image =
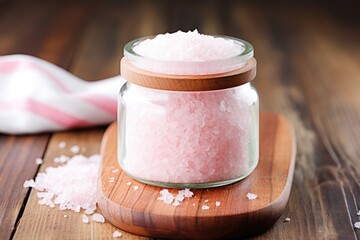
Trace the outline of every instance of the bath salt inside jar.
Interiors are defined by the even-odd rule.
[[[121,74],[127,81],[121,89],[119,98],[118,121],[118,161],[123,170],[129,175],[137,180],[153,185],[180,188],[205,188],[226,185],[243,179],[255,169],[259,158],[259,105],[258,96],[250,81],[256,76],[256,61],[253,57],[253,48],[251,44],[242,40],[225,36],[212,36],[200,34],[196,31],[161,34],[154,37],[137,39],[126,44],[121,62]]]

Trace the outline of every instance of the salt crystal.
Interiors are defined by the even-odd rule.
[[[224,112],[225,110],[226,112],[226,109],[224,101],[222,99],[220,106],[220,111]]]
[[[189,190],[191,189],[186,188],[183,190],[179,191],[179,194],[185,195],[183,196],[189,198],[193,196],[195,194],[191,191]]]
[[[85,214],[90,215],[94,213],[94,210],[90,209],[88,209],[84,211]]]
[[[63,215],[64,218],[68,218],[68,215],[64,214],[66,215]]]
[[[64,149],[66,147],[66,143],[63,141],[61,141],[58,146],[60,149]]]
[[[258,128],[253,109],[248,102],[256,103],[256,98],[243,93],[252,87],[246,85],[224,90],[205,92],[187,92],[161,91],[154,89],[144,89],[139,86],[132,85],[133,92],[131,99],[151,99],[156,101],[156,106],[143,107],[143,102],[134,101],[128,104],[126,108],[128,119],[126,129],[128,135],[132,137],[127,138],[127,150],[123,165],[124,170],[135,177],[155,181],[171,183],[201,183],[223,181],[246,175],[253,169],[257,155],[257,146],[256,141],[249,145],[249,140],[254,132],[248,130]],[[221,112],[219,106],[222,99],[230,112]],[[167,113],[165,117],[158,114],[158,108]],[[215,129],[218,134],[214,133]]]
[[[210,208],[210,207],[206,205],[202,205],[202,210],[209,210]]]
[[[59,204],[59,210],[64,210],[68,209],[79,213],[83,208],[86,213],[93,213],[96,208],[96,191],[98,174],[101,160],[100,155],[94,155],[89,157],[85,157],[81,155],[77,155],[71,158],[66,157],[64,156],[57,159],[61,162],[66,159],[65,164],[58,167],[50,167],[46,168],[44,173],[38,173],[35,180],[35,181],[24,182],[24,186],[32,186],[38,191],[37,195],[40,199],[38,204],[46,205],[52,208]]]
[[[130,182],[128,182],[125,184],[130,186],[132,183]]]
[[[253,200],[257,198],[258,196],[256,194],[252,193],[249,193],[246,195],[249,200]]]
[[[71,147],[70,150],[72,153],[79,153],[80,149],[81,148],[77,145],[75,145]]]
[[[96,213],[92,215],[92,219],[96,222],[104,223],[105,221],[105,217],[104,219],[103,215]]]
[[[166,189],[164,189],[160,191],[161,197],[158,198],[158,200],[162,200],[163,202],[167,204],[171,204],[173,202],[174,198],[174,196]]]
[[[209,200],[207,199],[203,202],[207,203]]]
[[[180,204],[180,202],[176,200],[171,204],[174,206],[179,206]]]
[[[63,163],[67,162],[70,158],[64,155],[62,155],[60,156],[55,158],[54,161],[56,163]]]
[[[31,180],[26,180],[23,185],[24,188],[33,187],[35,187],[35,182],[32,178]]]
[[[83,214],[82,217],[82,221],[85,223],[89,223],[89,218],[87,216]]]
[[[110,183],[114,183],[116,181],[114,179],[110,179],[109,182]]]
[[[360,216],[360,209],[357,213],[358,216]]]
[[[114,173],[119,172],[119,169],[114,169],[112,172]]]
[[[145,57],[162,61],[176,61],[178,65],[183,62],[200,63],[207,61],[209,61],[230,58],[238,55],[244,51],[243,47],[235,43],[233,40],[201,34],[199,34],[197,30],[185,32],[179,31],[174,33],[158,34],[155,38],[142,41],[133,48],[135,52]],[[178,74],[197,74],[197,72],[188,72],[193,69],[184,69],[178,69],[168,69],[163,73]],[[149,70],[161,71],[165,68],[164,63],[161,69],[155,67],[148,63],[146,66],[142,66]],[[213,73],[219,70],[217,69],[213,69]],[[208,73],[210,73],[211,69],[207,69]],[[193,70],[198,70],[195,67]]]
[[[184,199],[185,198],[183,194],[177,193],[179,194],[175,197],[175,201],[177,201],[182,202]]]
[[[36,162],[37,165],[41,165],[43,162],[44,161],[40,158],[36,158],[35,162]]]
[[[354,225],[355,228],[360,229],[360,222],[355,222]]]
[[[120,238],[122,235],[123,234],[119,231],[117,230],[113,232],[112,237],[115,238]]]
[[[215,204],[216,207],[218,207],[222,204],[221,203],[220,201],[216,201]]]
[[[139,188],[139,186],[134,186],[133,188],[136,192]]]
[[[292,219],[288,217],[286,218],[285,218],[284,222],[290,222],[291,220]]]

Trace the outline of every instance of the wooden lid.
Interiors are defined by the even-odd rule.
[[[157,73],[141,69],[135,66],[124,56],[121,61],[121,75],[129,82],[145,87],[163,90],[186,91],[202,91],[223,89],[235,87],[249,82],[255,78],[256,74],[256,61],[254,57],[250,59],[241,67],[232,71],[217,74],[201,75],[177,75]]]

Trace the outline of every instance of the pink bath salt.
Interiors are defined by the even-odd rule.
[[[32,179],[30,180],[26,180],[23,185],[24,188],[35,187],[36,185],[34,180]]]
[[[57,167],[46,167],[45,172],[37,174],[35,181],[31,180],[24,183],[24,187],[33,187],[38,191],[37,195],[39,198],[39,204],[46,205],[53,208],[55,205],[59,205],[59,210],[64,210],[68,209],[79,213],[83,208],[86,213],[93,213],[96,208],[96,191],[97,181],[100,164],[101,159],[99,155],[95,155],[88,157],[77,155],[67,159],[65,164]]]
[[[172,204],[173,200],[174,200],[174,196],[166,189],[160,191],[161,197],[158,198],[158,200],[160,200],[167,204]]]
[[[134,85],[130,86],[133,93],[123,96],[127,104],[126,113],[126,128],[125,143],[126,155],[123,161],[123,169],[131,175],[141,179],[171,183],[204,183],[231,180],[247,175],[255,166],[258,156],[257,137],[258,133],[257,108],[253,108],[257,101],[257,96],[249,92],[250,85],[245,84],[240,87],[216,91],[198,92],[180,92],[149,89]]]
[[[119,231],[117,230],[113,232],[112,237],[113,238],[120,238],[122,235],[123,234]]]
[[[37,165],[41,165],[43,162],[44,161],[40,158],[36,158],[35,162],[36,162]]]
[[[96,213],[92,215],[92,220],[96,222],[105,223],[105,219],[103,215]]]
[[[160,34],[153,38],[142,41],[134,46],[134,51],[138,54],[144,57],[141,61],[134,61],[135,65],[140,68],[155,72],[180,75],[186,75],[209,74],[229,71],[239,67],[232,58],[240,54],[244,51],[244,47],[237,42],[231,39],[227,39],[220,37],[216,37],[199,33],[197,30],[185,32],[179,31],[172,33]],[[218,60],[231,59],[230,66],[217,63]],[[207,65],[203,63],[207,61]],[[146,60],[151,58],[151,61]]]
[[[64,149],[66,147],[66,143],[64,141],[60,141],[62,142],[59,142],[58,146],[60,149]]]
[[[247,195],[246,195],[249,200],[255,200],[258,196],[256,194],[252,193],[247,193]]]
[[[89,218],[85,215],[83,213],[82,218],[82,222],[87,223],[89,223]]]
[[[179,61],[202,62],[229,58],[240,54],[244,49],[240,46],[235,44],[233,40],[226,39],[203,34],[200,34],[197,30],[185,32],[179,31],[173,33],[159,34],[154,38],[143,41],[134,48],[135,52],[145,57],[158,60],[169,61]]]
[[[81,148],[77,145],[75,145],[71,147],[70,150],[72,153],[79,153],[80,149]]]
[[[206,205],[202,205],[202,210],[209,210],[210,208],[210,207]]]

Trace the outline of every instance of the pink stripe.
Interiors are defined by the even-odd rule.
[[[0,73],[5,73],[9,74],[14,73],[14,72],[19,70],[19,68],[27,68],[37,70],[42,72],[47,75],[50,79],[54,81],[63,92],[70,93],[71,91],[62,83],[63,82],[45,68],[39,64],[33,61],[29,61],[28,59],[22,59],[18,60],[1,60],[0,63]]]
[[[106,112],[112,114],[110,115],[116,116],[117,114],[117,101],[113,99],[100,95],[94,94],[90,94],[92,95],[82,95],[76,96],[80,99],[87,102],[88,103],[95,106],[100,109]]]
[[[76,117],[70,114],[55,108],[31,99],[28,99],[24,101],[14,102],[10,103],[0,102],[0,111],[2,107],[5,111],[7,109],[11,109],[15,107],[20,108],[26,111],[31,112],[49,120],[58,124],[65,128],[82,127],[94,126],[94,124]]]

